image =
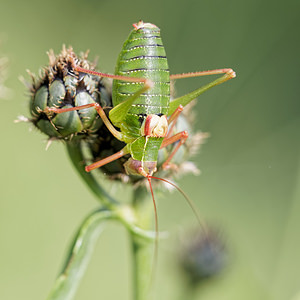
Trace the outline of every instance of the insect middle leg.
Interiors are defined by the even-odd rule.
[[[91,103],[85,105],[68,108],[64,108],[60,109],[59,108],[51,107],[46,108],[44,112],[47,114],[47,113],[51,112],[58,113],[56,114],[61,113],[78,110],[94,107],[100,116],[104,123],[108,129],[117,139],[122,140],[122,134],[117,130],[114,127],[106,115],[102,107],[97,103]]]
[[[166,137],[167,138],[169,138],[172,134],[172,132],[175,126],[177,121],[180,114],[183,110],[184,107],[181,105],[179,105],[172,115],[169,117],[168,122],[169,126],[171,123],[171,126],[168,131],[168,133]]]
[[[178,141],[179,141],[175,148],[164,163],[163,164],[163,169],[165,169],[171,166],[170,162],[173,157],[180,147],[182,145],[183,145],[188,137],[188,132],[186,131],[182,131],[170,137],[165,138],[160,148],[163,148],[169,145]]]
[[[111,162],[116,160],[129,153],[126,146],[123,149],[118,152],[114,153],[114,154],[107,157],[89,165],[85,167],[85,171],[88,172],[92,171],[93,170],[103,166]]]

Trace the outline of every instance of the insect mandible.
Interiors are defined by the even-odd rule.
[[[172,135],[174,125],[184,106],[208,89],[235,77],[235,72],[229,68],[198,72],[170,75],[165,51],[160,34],[160,29],[152,24],[141,21],[134,25],[134,27],[120,52],[116,66],[115,75],[97,72],[76,67],[76,71],[113,79],[113,107],[107,117],[102,107],[97,103],[93,103],[70,108],[60,109],[52,107],[46,109],[46,112],[60,113],[94,107],[109,130],[117,139],[126,143],[125,147],[116,153],[89,165],[84,169],[88,172],[118,159],[127,154],[131,156],[124,165],[127,175],[140,175],[150,179],[157,168],[158,150],[173,143],[179,142],[163,165],[163,169],[171,166],[170,162],[179,148],[188,138],[188,131],[183,131]],[[170,101],[170,80],[216,74],[224,75],[206,85],[201,87],[190,93]]]

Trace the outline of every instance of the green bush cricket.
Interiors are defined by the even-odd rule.
[[[132,155],[125,165],[126,172],[130,175],[139,175],[150,178],[156,170],[157,158],[159,149],[180,141],[163,166],[165,168],[171,167],[170,161],[180,146],[184,143],[188,136],[186,130],[172,136],[172,129],[183,107],[209,88],[215,86],[235,77],[235,72],[231,69],[219,69],[201,72],[170,75],[165,50],[161,40],[159,28],[153,24],[140,22],[134,25],[134,27],[123,47],[117,62],[115,75],[97,72],[77,67],[76,71],[113,79],[113,108],[109,113],[109,119],[98,103],[92,103],[67,109],[47,108],[46,112],[60,113],[94,107],[111,133],[118,139],[126,143],[125,147],[120,151],[108,157],[86,167],[87,173],[127,154]],[[222,77],[190,93],[180,97],[170,102],[170,80],[216,74],[224,74]],[[120,128],[120,132],[114,128]]]
[[[148,179],[154,204],[157,231],[157,219],[156,208],[151,185],[151,178],[163,180],[175,186],[167,180],[152,176],[156,170],[158,153],[159,149],[178,142],[172,153],[164,163],[163,168],[172,168],[171,159],[188,137],[188,131],[179,132],[173,135],[173,129],[177,119],[184,107],[194,99],[207,90],[230,79],[235,77],[235,72],[229,68],[198,72],[170,75],[165,51],[160,34],[160,29],[155,25],[141,21],[136,24],[133,24],[134,28],[125,42],[118,58],[114,75],[92,71],[78,67],[74,68],[77,72],[90,74],[113,79],[113,107],[110,111],[108,118],[101,106],[97,102],[70,108],[60,109],[54,107],[46,108],[44,113],[60,113],[84,109],[95,109],[113,136],[119,140],[125,142],[126,146],[118,152],[85,167],[87,172],[103,166],[128,154],[131,156],[124,165],[126,172],[130,175],[136,175],[143,176]],[[218,74],[223,74],[221,77],[193,91],[170,102],[170,80]],[[188,198],[189,203],[195,212],[196,211]]]

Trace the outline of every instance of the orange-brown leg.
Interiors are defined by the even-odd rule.
[[[234,78],[236,75],[234,71],[230,68],[224,68],[222,69],[218,69],[205,71],[193,72],[178,74],[171,74],[170,77],[171,80],[178,79],[196,77],[210,75],[225,74],[227,75],[226,80],[223,81],[225,81],[229,79]]]
[[[184,144],[186,140],[188,137],[188,133],[187,131],[184,131],[180,132],[171,137],[167,138],[165,138],[160,148],[166,147],[167,146],[178,141],[180,142],[178,144],[167,159],[164,163],[163,165],[163,169],[169,168],[167,167],[169,166],[171,160],[182,144]]]
[[[125,148],[127,147],[124,148],[118,152],[113,154],[113,155],[107,157],[96,162],[85,167],[86,172],[89,172],[93,170],[109,163],[120,158],[125,155],[129,153],[128,152]]]
[[[110,78],[116,80],[121,80],[129,82],[141,82],[145,83],[149,82],[149,79],[143,78],[133,77],[118,75],[104,73],[90,70],[79,67],[75,67],[75,71],[84,73],[94,75],[101,77]]]
[[[110,121],[107,117],[102,107],[97,103],[91,103],[89,104],[83,105],[75,107],[60,109],[52,107],[50,109],[49,107],[45,109],[45,113],[51,112],[58,113],[56,114],[61,113],[88,108],[94,107],[98,113],[108,129],[117,139],[122,140],[121,136],[122,136],[120,132],[114,128]]]
[[[173,113],[179,105],[180,104],[184,106],[185,106],[200,95],[201,94],[209,89],[226,81],[236,76],[235,72],[231,69],[230,68],[226,68],[224,69],[218,69],[206,71],[194,72],[189,73],[177,74],[170,75],[170,79],[172,80],[186,78],[196,77],[208,75],[213,75],[224,74],[224,75],[209,83],[185,95],[175,99],[174,100],[170,102],[169,109],[169,113]]]
[[[168,133],[166,137],[166,138],[170,138],[170,137],[175,126],[177,121],[180,114],[183,110],[183,106],[181,105],[178,106],[178,107],[170,117],[168,120],[168,123],[169,125],[172,124],[168,131]]]

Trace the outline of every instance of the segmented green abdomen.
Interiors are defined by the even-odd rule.
[[[120,75],[150,79],[154,84],[153,88],[148,90],[137,98],[129,111],[129,114],[136,115],[161,114],[168,114],[170,91],[170,87],[169,70],[165,50],[161,40],[159,28],[153,25],[147,27],[148,24],[144,24],[145,27],[133,30],[128,39],[124,44],[117,63],[115,74]],[[136,83],[117,80],[114,80],[113,87],[113,102],[114,106],[124,101],[133,94],[143,87],[143,83]]]

